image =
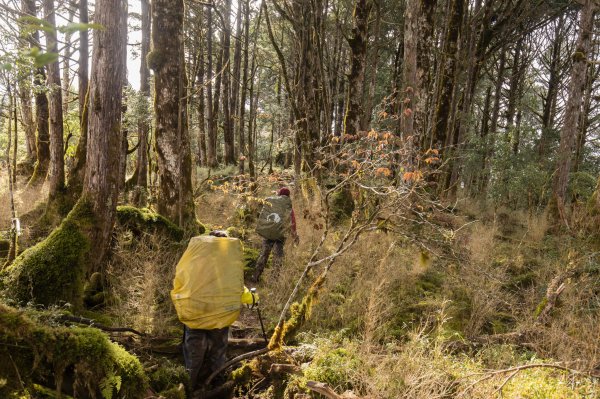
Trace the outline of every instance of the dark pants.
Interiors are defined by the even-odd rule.
[[[272,267],[275,273],[278,273],[281,267],[283,262],[284,250],[284,240],[276,240],[264,239],[259,257],[258,257],[254,274],[253,279],[256,282],[258,282],[268,260],[271,251],[273,251]]]
[[[185,366],[190,376],[190,387],[192,392],[200,387],[204,382],[208,376],[225,364],[228,338],[229,327],[211,330],[195,329],[191,329],[185,326],[184,332],[183,351]]]

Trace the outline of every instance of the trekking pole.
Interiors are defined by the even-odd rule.
[[[252,293],[253,303],[253,307],[256,306],[256,308],[260,323],[263,336],[265,343],[268,343],[268,341],[264,326],[264,324],[261,312],[259,306],[259,304],[254,301],[254,293],[256,292],[256,288],[251,288],[250,291]]]

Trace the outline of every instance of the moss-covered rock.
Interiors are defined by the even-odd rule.
[[[95,307],[99,306],[103,304],[106,296],[104,290],[103,277],[101,273],[95,271],[90,277],[84,286],[84,303],[88,308]]]
[[[76,397],[93,397],[132,398],[144,397],[148,385],[147,378],[139,360],[120,346],[110,341],[105,334],[95,328],[63,327],[52,327],[48,320],[44,320],[44,314],[25,312],[0,304],[0,357],[7,359],[9,352],[12,362],[0,362],[0,375],[5,376],[8,383],[0,390],[0,397],[9,397],[10,393],[22,391],[21,382],[29,389],[36,383],[69,393],[76,393]]]
[[[179,398],[182,390],[185,398],[185,389],[181,390],[179,385],[188,386],[189,384],[189,376],[183,365],[175,364],[168,360],[161,360],[160,366],[149,375],[150,383],[151,388],[156,392],[160,392],[162,397],[171,398]]]
[[[184,237],[184,231],[168,219],[161,215],[147,208],[137,208],[133,206],[117,206],[117,219],[119,224],[133,231],[136,235],[140,235],[143,231],[152,231],[162,233],[179,242]],[[205,227],[199,223],[198,230],[198,234],[203,234],[205,231]]]
[[[78,307],[82,305],[83,285],[91,244],[85,233],[94,222],[93,217],[88,205],[84,203],[79,203],[62,222],[45,240],[26,250],[19,256],[15,260],[11,266],[4,270],[0,276],[0,289],[4,290],[7,296],[19,303],[32,302],[38,304],[49,305],[64,302],[68,302]]]
[[[330,201],[330,207],[331,217],[334,222],[340,222],[350,218],[355,208],[355,204],[352,195],[351,191],[347,188],[343,188],[331,194]]]

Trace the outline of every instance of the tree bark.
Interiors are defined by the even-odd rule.
[[[147,190],[148,184],[148,153],[149,147],[148,142],[150,130],[150,124],[144,113],[138,124],[138,139],[139,143],[136,155],[136,169],[134,173],[136,177],[136,183],[137,188],[134,197],[134,203],[141,207],[145,203],[142,193]],[[148,66],[146,60],[150,50],[151,28],[151,17],[149,0],[141,0],[141,48],[140,79],[140,94],[143,98],[144,110],[149,103],[150,89],[150,75]]]
[[[31,173],[36,160],[36,127],[33,112],[31,87],[32,83],[32,75],[31,70],[27,70],[19,81],[19,94],[21,106],[21,112],[23,128],[25,135],[27,156],[25,163],[28,169],[27,173]],[[26,49],[35,46],[35,41],[33,33],[26,32],[27,29],[21,28],[21,38],[23,42],[22,46]],[[24,14],[28,14],[32,11],[29,8],[28,0],[22,0],[21,5],[21,10]]]
[[[239,107],[241,79],[242,44],[243,40],[243,32],[242,17],[244,5],[244,0],[238,0],[236,18],[236,32],[232,78],[233,80],[231,92],[230,111],[232,114],[232,122],[231,126],[233,138],[237,138],[238,146],[236,147],[234,142],[234,149],[237,156],[234,161],[244,162],[238,158],[242,153],[240,150],[240,141],[241,137],[239,133]],[[241,168],[241,173],[243,173],[243,165]]]
[[[583,8],[580,13],[580,30],[576,50],[572,57],[573,62],[569,87],[569,94],[565,111],[565,118],[561,132],[561,137],[555,174],[554,175],[552,197],[549,205],[550,213],[554,220],[562,223],[568,227],[567,210],[568,197],[567,192],[574,148],[577,135],[577,128],[586,82],[586,76],[588,57],[590,53],[591,39],[596,6],[593,0],[585,0]]]
[[[363,107],[363,89],[365,74],[369,25],[369,17],[373,5],[371,0],[356,0],[353,16],[353,22],[352,35],[348,40],[350,48],[351,69],[348,75],[348,89],[346,103],[347,105],[344,120],[344,135],[354,136],[361,130],[361,126]]]
[[[36,143],[36,162],[33,173],[28,183],[28,187],[34,187],[44,182],[47,176],[50,161],[49,130],[49,108],[48,99],[44,90],[42,82],[46,80],[45,68],[43,66],[36,69],[34,73],[34,84],[37,132]],[[35,0],[21,0],[25,14],[36,17],[37,11]],[[39,34],[37,30],[31,35],[31,39],[30,48],[39,47]]]
[[[232,111],[231,105],[232,101],[231,88],[231,69],[230,64],[231,42],[231,0],[225,0],[225,8],[224,13],[225,25],[223,28],[222,52],[223,56],[223,73],[223,124],[224,148],[224,163],[228,165],[235,164],[235,140],[233,128]]]
[[[452,0],[447,25],[447,33],[444,41],[443,58],[440,64],[442,77],[439,86],[439,91],[435,105],[435,110],[432,124],[431,147],[443,151],[448,135],[451,104],[454,90],[455,77],[457,65],[458,41],[462,27],[462,21],[464,14],[464,0]]]
[[[61,85],[59,61],[57,60],[48,65],[48,74],[47,83],[49,87],[50,111],[50,166],[48,175],[49,179],[49,206],[63,194],[65,185],[64,170],[63,117],[62,87]],[[47,52],[58,53],[58,47],[57,43],[54,0],[44,0],[44,16],[46,21],[52,29],[45,31],[46,41]]]
[[[540,138],[537,147],[539,160],[542,160],[546,153],[548,144],[548,137],[554,126],[554,120],[556,109],[556,105],[560,82],[560,64],[563,41],[563,35],[564,19],[562,16],[559,20],[555,29],[552,48],[550,57],[551,57],[549,70],[548,87],[544,100],[542,120],[542,129]]]
[[[195,213],[193,200],[191,176],[191,155],[186,120],[186,91],[183,37],[183,19],[184,9],[183,0],[154,0],[152,4],[152,51],[149,56],[149,67],[153,69],[155,74],[154,94],[155,130],[159,182],[158,211],[184,228],[191,227],[195,222]]]
[[[419,102],[420,90],[417,72],[417,59],[419,30],[418,23],[420,16],[420,0],[407,0],[404,18],[404,55],[402,79],[403,83],[403,92],[400,94],[402,99],[401,130],[402,137],[409,138],[412,142],[415,132],[415,113],[421,111],[416,108]]]
[[[244,165],[247,158],[246,142],[244,132],[245,120],[246,102],[248,86],[249,51],[250,21],[250,0],[244,0],[244,9],[245,13],[244,18],[244,34],[242,79],[241,84],[242,84],[240,96],[237,131],[237,135],[239,139],[239,152],[240,156],[239,165],[239,171],[241,175],[245,173]],[[262,6],[259,11],[262,15]]]
[[[85,29],[79,32],[79,56],[78,79],[78,95],[80,134],[72,167],[69,172],[68,188],[70,196],[77,197],[81,194],[85,173],[87,148],[88,124],[89,74],[89,32]],[[85,24],[89,23],[88,8],[88,0],[79,0],[79,13],[80,23]]]
[[[89,257],[91,270],[96,270],[104,258],[109,247],[115,216],[119,186],[120,168],[118,164],[120,159],[121,137],[122,95],[124,60],[122,56],[126,42],[125,20],[126,16],[126,2],[122,0],[96,0],[94,22],[103,25],[105,29],[95,31],[93,42],[93,57],[90,88],[89,129],[87,144],[87,158],[82,196],[76,206],[89,205],[95,221],[89,228],[88,236],[94,247],[94,255]]]
[[[207,114],[208,118],[207,125],[208,130],[207,139],[207,150],[206,155],[208,167],[212,168],[217,166],[217,143],[216,120],[217,116],[214,111],[213,104],[213,38],[213,26],[212,9],[211,7],[207,7],[207,52],[207,91],[206,95],[207,101]]]

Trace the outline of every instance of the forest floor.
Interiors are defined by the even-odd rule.
[[[432,229],[407,223],[402,228],[423,240],[419,243],[381,231],[368,232],[349,251],[338,258],[317,299],[313,302],[302,330],[283,349],[241,365],[233,372],[236,398],[296,398],[319,397],[316,391],[334,398],[600,398],[600,264],[597,257],[598,243],[585,236],[551,234],[544,215],[505,209],[495,209],[466,198],[447,211],[431,211]],[[127,332],[112,332],[108,335],[140,359],[153,391],[165,398],[184,398],[186,379],[180,348],[182,329],[169,299],[175,265],[187,245],[156,234],[135,235],[126,228],[117,225],[111,259],[106,268],[106,302],[79,315],[107,326],[132,328],[146,335],[140,336]],[[321,205],[300,187],[291,187],[301,243],[286,243],[286,262],[277,276],[268,268],[257,287],[267,335],[271,335],[281,312],[323,230],[308,217]],[[197,192],[197,218],[209,228],[228,228],[243,239],[248,277],[262,240],[253,231],[254,218],[259,208],[240,195],[243,182],[214,176]],[[244,309],[240,318],[232,328],[231,357],[264,346],[257,310]],[[547,305],[547,293],[558,275],[571,266],[579,271],[563,281],[557,300],[547,319],[539,321],[540,314]],[[290,179],[283,174],[277,178],[259,178],[255,197],[265,197]],[[18,213],[22,216],[37,208],[39,194],[17,192]],[[24,233],[20,238],[23,248],[42,238],[44,233],[32,230],[25,216]],[[347,222],[341,221],[323,249],[331,252]],[[318,274],[315,270],[301,286],[299,301]],[[5,208],[0,209],[0,226],[9,226],[10,215]],[[328,388],[316,387],[309,381],[325,383]],[[0,200],[8,199],[3,191]]]

